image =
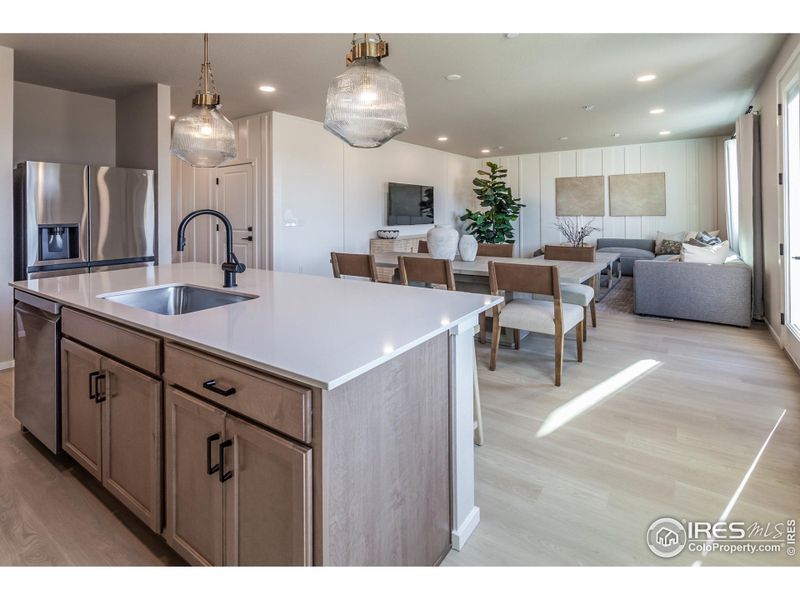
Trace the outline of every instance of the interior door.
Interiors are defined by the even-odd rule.
[[[102,437],[101,412],[102,394],[98,397],[97,391],[102,389],[97,379],[104,376],[101,367],[101,355],[79,344],[63,338],[61,344],[62,394],[62,447],[69,454],[97,479],[101,481],[101,445]]]
[[[226,439],[232,442],[221,468],[232,476],[225,481],[226,549],[226,564],[232,566],[295,566],[312,565],[311,517],[311,450],[229,415],[226,418]]]
[[[782,128],[783,160],[784,272],[784,325],[782,333],[782,340],[785,348],[796,364],[800,365],[800,59],[797,59],[781,79],[780,86],[782,101],[784,107]]]
[[[258,268],[256,247],[257,239],[257,230],[253,164],[244,164],[221,167],[217,169],[216,189],[217,193],[217,209],[226,215],[233,225],[234,252],[239,260],[252,268]],[[222,263],[225,259],[225,233],[224,228],[220,223],[217,233],[217,262]]]
[[[161,439],[162,435],[161,382],[149,377],[108,358],[103,358],[103,367],[106,374],[106,398],[103,410],[103,485],[122,501],[125,505],[156,532],[161,532]]]
[[[219,566],[223,564],[224,539],[223,488],[218,476],[218,461],[219,445],[224,435],[225,413],[207,403],[196,400],[170,386],[167,390],[165,401],[165,458],[167,527],[165,536],[169,544],[191,564]]]

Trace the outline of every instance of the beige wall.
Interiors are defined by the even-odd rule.
[[[100,165],[116,165],[115,100],[20,82],[14,82],[14,141],[13,156],[14,164],[27,160],[54,162],[85,163]]]
[[[782,193],[777,184],[780,160],[779,153],[780,130],[777,114],[778,95],[777,82],[782,70],[800,50],[800,34],[794,34],[788,37],[776,59],[766,75],[756,95],[751,103],[761,114],[762,187],[765,273],[764,281],[765,297],[765,314],[769,325],[775,335],[780,338],[780,315],[783,303],[783,283],[782,272],[783,266],[778,253],[779,244],[783,241],[782,224]]]
[[[12,366],[13,354],[13,297],[11,289],[7,285],[13,278],[12,254],[13,228],[12,220],[13,208],[13,194],[12,171],[13,167],[14,87],[13,83],[14,53],[12,49],[0,47],[0,255],[2,259],[0,263],[0,370]]]

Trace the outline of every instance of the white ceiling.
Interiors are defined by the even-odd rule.
[[[502,155],[658,141],[660,130],[671,130],[670,140],[731,133],[736,116],[743,112],[783,41],[781,34],[522,34],[510,40],[501,34],[385,34],[392,52],[383,64],[404,83],[410,128],[397,139],[472,156],[487,156],[479,151],[489,147],[494,155]],[[143,84],[156,82],[172,85],[172,109],[177,115],[189,108],[202,61],[202,34],[0,34],[0,45],[14,48],[16,80],[113,98],[120,97]],[[328,82],[344,69],[344,55],[349,47],[351,34],[211,34],[211,64],[223,99],[223,113],[232,118],[274,110],[322,121]],[[650,83],[636,83],[636,76],[653,72],[658,78]],[[264,83],[277,87],[276,93],[264,94],[256,88]],[[462,80],[453,82],[444,79],[450,72],[462,75]],[[649,115],[650,108],[665,108],[662,115]],[[441,134],[450,138],[445,144],[435,141]],[[583,105],[595,105],[591,112],[583,111]]]

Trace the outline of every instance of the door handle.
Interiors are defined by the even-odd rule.
[[[207,466],[207,474],[212,475],[220,469],[220,463],[212,466],[211,462],[212,460],[211,456],[212,452],[211,447],[213,442],[219,440],[221,436],[219,433],[217,433],[207,437],[207,446],[206,450]]]
[[[793,256],[792,259],[796,260],[800,260],[800,256]]]
[[[105,388],[100,392],[98,383],[101,381],[105,382],[106,376],[102,371],[96,371],[89,374],[89,399],[95,401],[96,403],[100,403],[106,400]]]
[[[232,446],[233,442],[232,440],[227,440],[219,444],[219,481],[223,483],[233,477],[233,471],[224,472],[224,460],[225,448]]]
[[[212,391],[225,397],[231,396],[236,393],[236,388],[232,386],[227,388],[222,388],[217,386],[217,380],[211,379],[203,383],[203,388]]]
[[[242,240],[251,241],[253,240],[253,236],[251,235],[241,238]]]

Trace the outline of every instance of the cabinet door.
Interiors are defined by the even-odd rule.
[[[61,340],[62,399],[62,448],[97,479],[101,480],[101,404],[93,397],[95,380],[101,375],[101,355],[67,339]]]
[[[311,518],[311,450],[229,415],[226,418],[226,439],[233,443],[226,450],[222,470],[232,475],[225,483],[226,565],[310,565],[312,561]]]
[[[167,388],[165,410],[165,449],[167,530],[165,536],[169,544],[190,563],[202,565],[222,565],[224,541],[223,534],[223,489],[218,472],[208,473],[209,466],[218,465],[219,445],[224,436],[225,413],[170,386]]]
[[[103,484],[133,512],[156,532],[161,532],[161,382],[149,377],[108,358],[104,358],[102,363],[106,376],[106,399],[103,404],[103,458],[102,462]]]

